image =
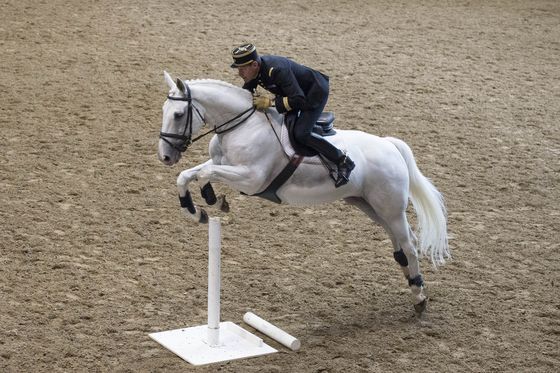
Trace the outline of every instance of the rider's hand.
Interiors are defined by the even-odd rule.
[[[253,103],[254,107],[258,110],[262,110],[263,111],[272,106],[272,101],[269,97],[263,96],[256,96],[254,97],[253,98]]]

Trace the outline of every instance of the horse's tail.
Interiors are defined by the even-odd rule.
[[[417,230],[418,238],[418,248],[423,255],[428,255],[434,265],[445,264],[445,258],[451,257],[448,245],[447,226],[447,215],[443,197],[430,180],[423,175],[418,168],[411,149],[404,141],[395,138],[387,137],[386,139],[395,145],[407,164],[409,174],[410,186],[410,199],[416,212],[418,224]]]

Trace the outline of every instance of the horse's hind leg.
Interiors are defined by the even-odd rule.
[[[390,224],[377,214],[375,210],[364,198],[351,197],[345,199],[346,202],[357,207],[372,219],[383,227],[391,239],[393,247],[393,255],[395,259],[399,264],[405,277],[409,282],[414,300],[414,305],[415,309],[418,313],[422,313],[426,307],[427,300],[423,292],[423,283],[419,268],[419,264],[415,247],[416,245],[416,238],[409,225],[404,214],[397,219],[392,219]],[[403,236],[403,232],[409,233]]]
[[[421,313],[425,310],[427,302],[427,298],[424,294],[423,290],[424,286],[419,264],[417,251],[415,246],[416,238],[407,221],[405,211],[397,216],[386,221],[388,228],[392,233],[396,242],[397,247],[395,248],[394,255],[395,259],[401,266],[410,286],[414,300],[415,309],[417,313]]]
[[[406,278],[409,279],[409,275],[407,258],[403,251],[400,247],[393,233],[387,224],[375,211],[372,206],[368,204],[369,203],[362,198],[354,197],[350,197],[345,199],[346,202],[353,205],[357,207],[361,210],[369,217],[374,221],[383,227],[389,236],[394,250],[393,255],[395,259],[401,266],[401,268]]]

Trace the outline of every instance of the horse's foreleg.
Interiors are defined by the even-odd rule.
[[[179,195],[180,204],[185,214],[195,221],[204,224],[208,223],[208,216],[205,210],[199,207],[196,207],[193,202],[190,192],[187,189],[184,196]]]
[[[229,204],[226,200],[226,198],[223,194],[218,197],[216,197],[212,184],[208,181],[201,189],[201,194],[203,198],[204,198],[208,205],[212,205],[217,204],[217,207],[223,212],[229,212]]]
[[[207,182],[201,189],[201,194],[202,196],[205,200],[208,205],[214,205],[217,201],[217,199],[213,188],[210,182]]]
[[[222,194],[217,199],[217,206],[222,212],[227,213],[230,211],[229,203],[226,200],[226,196]]]
[[[205,185],[206,191],[206,197],[212,198],[209,191],[211,187],[206,187],[212,182],[221,182],[227,184],[233,188],[244,192],[248,194],[252,194],[256,192],[255,187],[260,187],[259,183],[254,183],[258,178],[254,171],[243,166],[214,165],[211,159],[205,163],[184,171],[180,173],[177,179],[177,184],[181,206],[185,214],[195,221],[202,223],[207,223],[208,217],[204,209],[197,206],[193,203],[191,195],[187,185],[194,180],[195,180]],[[221,196],[215,199],[220,209],[225,212],[229,212],[229,205],[225,199],[225,196]]]
[[[178,188],[180,204],[183,211],[188,217],[195,221],[203,224],[208,222],[208,216],[204,209],[202,209],[194,205],[190,192],[188,188],[189,183],[196,179],[199,172],[204,167],[212,164],[212,159],[204,163],[187,170],[181,172],[177,179],[177,188]]]
[[[198,181],[204,184],[211,182],[218,182],[223,183],[237,190],[250,195],[258,192],[261,185],[260,181],[263,175],[257,174],[257,171],[245,166],[235,166],[210,164],[205,166],[197,173],[196,177]]]

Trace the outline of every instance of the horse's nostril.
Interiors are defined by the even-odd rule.
[[[170,158],[168,155],[165,155],[163,158],[164,161],[167,162],[171,159]]]

